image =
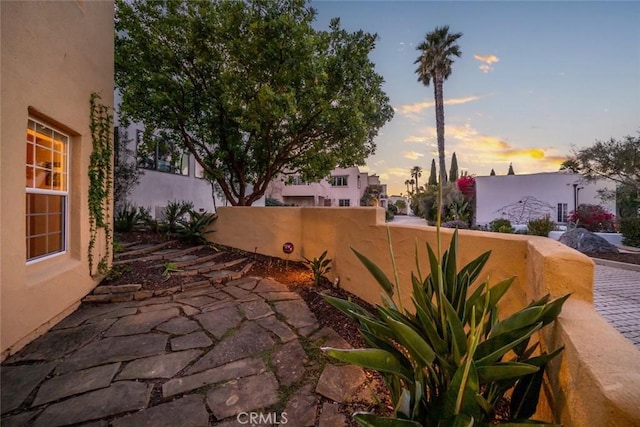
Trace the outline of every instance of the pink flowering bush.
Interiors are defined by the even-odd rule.
[[[581,204],[576,210],[571,212],[568,218],[570,222],[576,223],[578,227],[581,227],[593,232],[615,232],[615,215],[608,212],[600,205]]]

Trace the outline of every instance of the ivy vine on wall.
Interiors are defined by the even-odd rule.
[[[90,126],[93,149],[90,157],[89,172],[89,192],[88,199],[90,230],[90,238],[88,250],[89,273],[93,276],[94,254],[97,236],[100,229],[104,229],[105,241],[105,248],[104,255],[98,260],[97,269],[100,274],[105,274],[108,270],[112,233],[110,212],[113,181],[112,172],[113,141],[112,137],[113,117],[108,107],[100,102],[101,98],[99,94],[92,92],[90,100],[91,109],[90,116]]]

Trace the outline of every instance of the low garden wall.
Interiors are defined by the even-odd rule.
[[[458,265],[463,265],[489,249],[492,254],[480,278],[493,284],[512,275],[516,278],[501,307],[503,316],[548,293],[555,297],[571,293],[571,298],[565,303],[563,312],[553,328],[547,328],[539,338],[542,349],[554,349],[564,344],[566,350],[550,364],[543,397],[536,418],[562,422],[566,426],[582,426],[589,425],[612,426],[640,425],[640,414],[635,406],[640,399],[640,352],[596,313],[593,307],[593,262],[587,257],[553,240],[542,237],[515,235],[464,230],[460,232]],[[389,234],[398,271],[403,304],[410,308],[411,271],[415,271],[415,250],[417,244],[422,273],[428,272],[425,243],[436,246],[436,228],[432,227],[385,223],[383,208],[366,208],[227,207],[218,209],[218,219],[213,225],[215,232],[209,235],[211,241],[249,251],[296,261],[317,256],[326,250],[332,262],[332,279],[338,278],[341,287],[371,303],[379,303],[380,289],[350,249],[352,247],[368,257],[392,277],[392,269],[388,240]],[[441,232],[443,249],[449,244],[453,231],[445,228]],[[293,243],[294,251],[287,256],[282,251],[283,243]]]

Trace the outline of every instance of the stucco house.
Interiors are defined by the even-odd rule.
[[[93,289],[97,283],[90,273],[88,254],[90,235],[88,199],[89,185],[88,170],[92,148],[90,125],[90,101],[92,93],[100,93],[102,105],[113,108],[114,62],[114,5],[112,1],[57,1],[41,2],[1,1],[0,5],[1,75],[0,214],[0,285],[1,325],[0,342],[2,360],[53,326],[77,307],[81,299]],[[110,244],[99,233],[96,248]]]
[[[602,205],[608,212],[615,213],[615,201],[603,201],[599,196],[599,190],[615,191],[615,184],[607,180],[600,180],[596,182],[587,182],[581,174],[574,173],[567,171],[558,172],[494,176],[480,176],[475,178],[476,186],[476,224],[485,225],[498,218],[507,218],[514,224],[526,224],[529,219],[542,218],[548,213],[554,221],[561,224],[566,223],[568,214],[581,204],[591,204]]]
[[[381,183],[378,175],[370,175],[366,172],[361,172],[358,167],[354,167],[333,169],[329,178],[317,182],[309,183],[303,181],[299,175],[283,176],[274,180],[267,189],[267,196],[280,201],[286,204],[304,207],[323,206],[346,207],[358,207],[367,189],[377,196],[379,206],[386,208],[387,186]]]

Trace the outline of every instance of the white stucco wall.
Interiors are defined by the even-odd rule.
[[[484,225],[498,218],[509,218],[514,223],[513,218],[523,218],[522,223],[526,223],[526,218],[539,218],[549,213],[554,221],[557,221],[557,203],[567,203],[568,212],[574,211],[574,183],[579,190],[577,204],[596,204],[601,205],[611,213],[615,213],[615,201],[603,202],[598,196],[598,189],[604,189],[615,190],[615,185],[611,182],[602,180],[595,183],[589,183],[579,174],[559,172],[522,175],[485,176],[476,177],[476,222],[480,225]]]

